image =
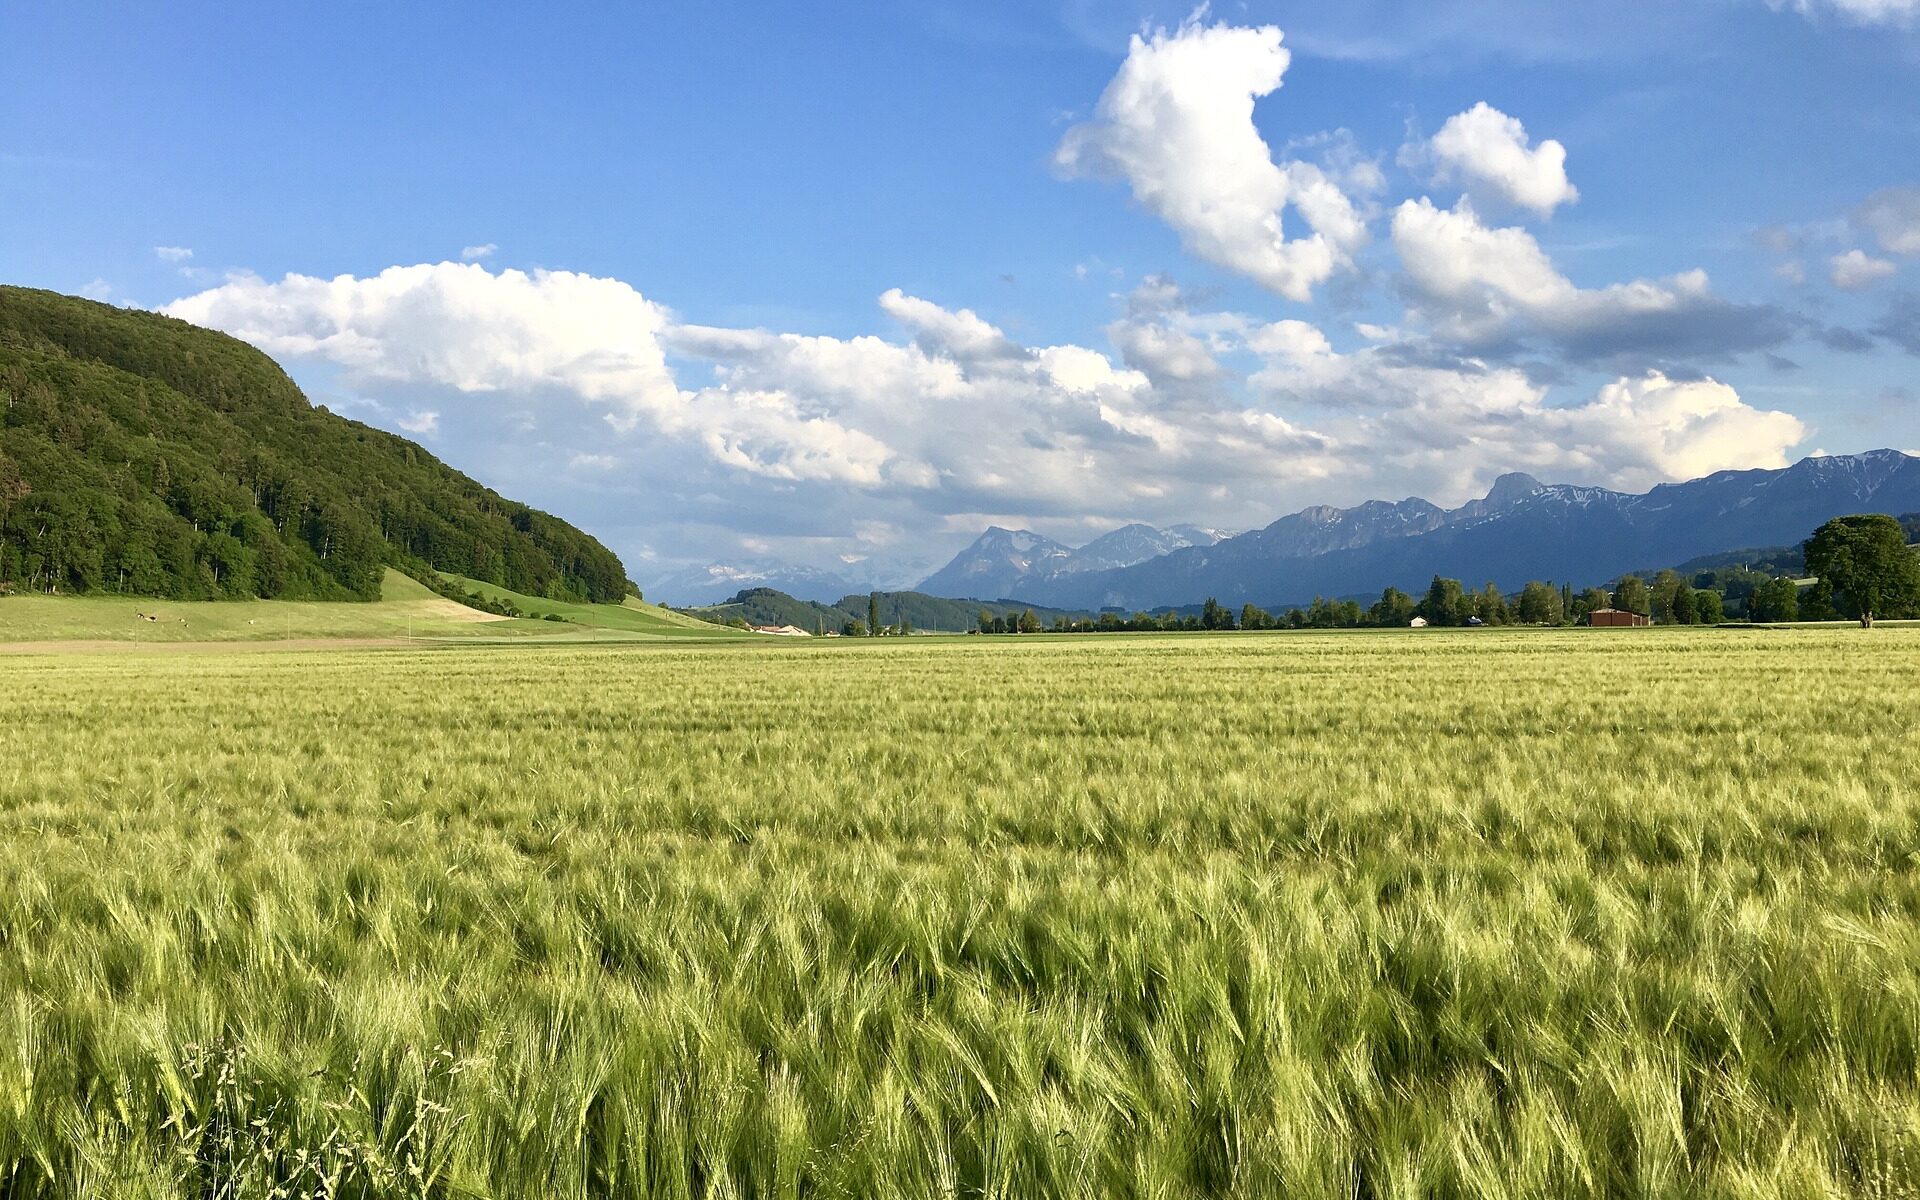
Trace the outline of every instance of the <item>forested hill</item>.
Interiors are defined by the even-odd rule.
[[[618,558],[592,537],[552,516],[506,499],[447,466],[414,443],[315,407],[265,354],[229,336],[162,316],[34,290],[0,286],[0,591],[112,591],[179,598],[376,598],[388,563],[421,575],[430,568],[554,598],[616,602],[633,589]]]

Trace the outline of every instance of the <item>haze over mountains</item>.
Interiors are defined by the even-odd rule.
[[[886,578],[872,579],[779,560],[748,560],[691,565],[651,579],[646,585],[646,596],[662,603],[685,607],[699,607],[717,604],[747,589],[771,588],[797,599],[828,605],[851,593],[897,586],[902,579]]]
[[[916,589],[930,595],[992,599],[1016,596],[1017,589],[1065,577],[1123,569],[1185,548],[1214,545],[1229,534],[1192,525],[1179,525],[1164,529],[1136,523],[1123,526],[1076,549],[1030,531],[991,527],[940,570],[924,579]]]
[[[684,568],[648,581],[647,594],[663,602],[687,606],[713,605],[751,588],[772,588],[798,599],[831,605],[852,593],[914,591],[935,597],[996,599],[1006,597],[1018,581],[1125,567],[1190,546],[1211,545],[1229,534],[1186,524],[1160,529],[1144,524],[1129,524],[1076,548],[1031,531],[991,527],[938,572],[928,575],[928,562],[865,560],[838,571],[772,560],[719,562]]]
[[[1920,458],[1889,449],[1856,455],[1809,458],[1780,470],[1725,471],[1637,495],[1580,485],[1544,484],[1525,474],[1502,475],[1486,496],[1449,511],[1420,498],[1369,502],[1349,508],[1310,507],[1238,536],[1191,543],[1127,563],[1097,566],[1093,548],[1128,533],[1123,545],[1146,545],[1130,526],[1075,552],[1034,533],[993,528],[920,586],[930,594],[1018,599],[1054,607],[1143,609],[1196,603],[1209,595],[1234,606],[1248,601],[1269,606],[1304,603],[1316,596],[1358,596],[1393,586],[1416,590],[1436,574],[1515,590],[1532,578],[1595,584],[1632,570],[1748,547],[1795,544],[1828,517],[1863,511],[1902,513],[1920,510]]]

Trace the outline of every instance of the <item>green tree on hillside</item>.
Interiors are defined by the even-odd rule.
[[[48,591],[111,591],[185,599],[373,599],[390,564],[419,577],[445,571],[535,595],[618,603],[630,589],[623,566],[605,547],[557,519],[501,497],[434,459],[416,444],[312,406],[270,358],[234,338],[154,314],[21,288],[0,286],[0,583]]]
[[[1896,518],[1881,513],[1837,517],[1820,526],[1804,544],[1807,571],[1832,588],[1835,603],[1850,615],[1857,616],[1862,627],[1870,629],[1876,616],[1899,615],[1920,606],[1920,561],[1907,544],[1905,533]]]
[[[31,494],[32,489],[20,473],[17,464],[0,451],[0,530],[5,527],[7,518],[14,504]]]
[[[1506,625],[1512,620],[1512,614],[1504,596],[1496,584],[1490,580],[1475,599],[1475,614],[1488,625]]]
[[[1760,623],[1790,622],[1798,619],[1798,588],[1793,579],[1780,577],[1758,584],[1748,596],[1748,615],[1750,620]]]
[[[1458,580],[1444,578],[1436,575],[1419,607],[1419,614],[1435,625],[1462,625],[1470,611],[1471,603]]]
[[[1676,598],[1681,591],[1688,590],[1688,586],[1673,569],[1665,569],[1658,573],[1649,588],[1650,614],[1656,622],[1662,624],[1685,623],[1677,618],[1675,611]]]
[[[1234,628],[1234,620],[1230,611],[1220,604],[1216,598],[1209,596],[1204,602],[1201,620],[1202,629],[1211,630],[1230,630]]]
[[[1561,622],[1560,593],[1550,585],[1539,581],[1530,581],[1523,587],[1518,604],[1519,620],[1525,624],[1536,625],[1551,624],[1556,625]]]
[[[1368,618],[1373,625],[1386,627],[1406,626],[1416,613],[1416,603],[1411,596],[1394,587],[1387,587],[1383,591],[1380,599],[1368,611]]]
[[[1672,623],[1684,625],[1696,624],[1698,619],[1695,607],[1695,590],[1683,583],[1680,587],[1676,588],[1668,603]]]
[[[1651,599],[1646,583],[1637,576],[1629,575],[1623,578],[1615,589],[1613,597],[1613,607],[1620,610],[1651,617]]]
[[[1842,615],[1836,605],[1833,585],[1828,579],[1817,579],[1799,596],[1799,619],[1805,621],[1831,621],[1839,619]]]

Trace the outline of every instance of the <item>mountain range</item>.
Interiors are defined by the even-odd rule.
[[[991,527],[949,563],[929,577],[927,562],[869,559],[834,570],[769,559],[719,561],[680,568],[647,580],[647,595],[663,603],[686,607],[716,606],[746,589],[769,589],[829,607],[850,594],[913,592],[952,598],[1002,599],[1018,581],[1129,566],[1189,546],[1208,545],[1228,535],[1186,524],[1159,530],[1146,524],[1131,524],[1107,533],[1077,549],[1030,531]]]
[[[1594,585],[1654,562],[1678,562],[1744,547],[1795,544],[1832,516],[1864,511],[1898,514],[1920,510],[1920,457],[1884,449],[1856,455],[1807,458],[1785,469],[1725,471],[1637,494],[1581,485],[1545,484],[1523,473],[1501,476],[1486,496],[1449,510],[1420,498],[1302,509],[1258,530],[1187,546],[1111,567],[1066,568],[1079,554],[1029,532],[993,528],[920,586],[932,594],[1003,597],[1063,608],[1145,609],[1190,604],[1210,595],[1232,606],[1248,602],[1274,607],[1305,603],[1316,596],[1363,596],[1391,586],[1418,591],[1436,574],[1513,590],[1535,578]]]
[[[819,568],[771,560],[739,560],[686,566],[649,579],[645,590],[648,597],[659,602],[682,607],[701,607],[721,604],[745,590],[770,589],[807,602],[829,604],[843,596],[860,590],[855,581],[842,574]]]
[[[991,527],[945,566],[922,581],[916,590],[930,595],[992,599],[1025,597],[1021,589],[1031,589],[1045,583],[1077,576],[1110,572],[1140,564],[1183,549],[1212,546],[1230,534],[1186,524],[1160,529],[1144,524],[1128,524],[1076,549],[1030,531]]]

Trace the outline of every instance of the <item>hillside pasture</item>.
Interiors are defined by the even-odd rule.
[[[454,575],[442,575],[446,581],[461,589],[511,603],[522,612],[543,619],[551,615],[585,627],[659,636],[690,637],[739,637],[736,631],[629,596],[619,605],[578,603],[524,595],[499,586]]]
[[[1646,630],[858,641],[564,648],[467,647],[303,655],[17,656],[0,667],[0,1193],[9,1196],[1310,1197],[1903,1196],[1920,1180],[1920,630]]]
[[[528,617],[506,618],[447,599],[397,570],[387,569],[379,601],[177,601],[97,594],[74,596],[17,595],[0,598],[0,644],[88,643],[94,646],[224,642],[437,641],[488,641],[538,639],[548,642],[619,641],[631,639],[725,637],[733,632],[632,599],[623,605],[568,603],[527,596],[490,585],[457,581],[510,601]],[[551,612],[562,620],[543,619]]]

